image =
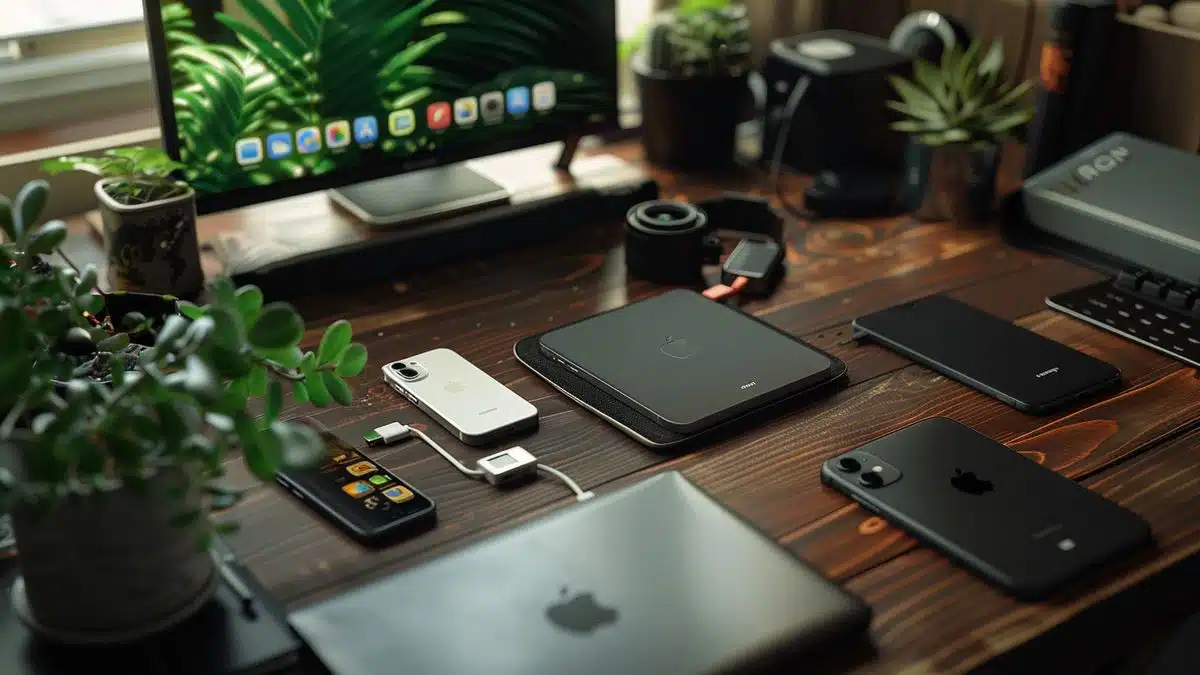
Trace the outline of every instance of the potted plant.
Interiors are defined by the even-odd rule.
[[[223,481],[225,460],[238,451],[256,477],[271,482],[279,468],[312,466],[325,452],[322,441],[310,428],[279,420],[287,383],[297,399],[321,406],[353,402],[347,379],[362,372],[368,356],[344,320],[326,329],[315,353],[300,350],[305,323],[289,304],[263,302],[263,293],[253,286],[238,288],[222,277],[210,284],[211,304],[171,303],[179,309],[151,316],[132,310],[95,321],[106,297],[94,289],[96,270],[53,266],[40,256],[56,251],[67,231],[61,222],[38,224],[48,186],[39,180],[23,189],[13,204],[0,196],[0,226],[9,241],[0,245],[0,513],[11,513],[22,577],[11,592],[18,614],[43,634],[69,643],[110,643],[135,639],[162,630],[190,616],[209,599],[218,578],[208,546],[213,534],[229,526],[215,517],[241,494]],[[261,418],[246,410],[249,396],[265,396]],[[120,351],[137,338],[146,345],[132,360]],[[102,367],[79,371],[80,357],[90,357]]]
[[[748,94],[747,78],[751,68],[750,23],[743,5],[725,0],[684,0],[678,6],[657,15],[639,39],[625,45],[638,85],[642,117],[642,136],[647,160],[657,164],[683,170],[726,168],[734,162],[736,130],[744,112]]]
[[[152,148],[133,147],[110,150],[100,157],[62,157],[44,162],[42,169],[52,175],[68,171],[83,171],[99,176],[95,189],[103,225],[109,284],[114,290],[133,291],[193,297],[203,289],[204,277],[200,262],[196,223],[195,192],[188,184],[177,179],[177,172],[185,167],[160,150]]]
[[[1035,108],[1025,99],[1032,86],[1031,80],[1016,84],[1005,81],[1002,74],[1004,55],[1001,43],[996,41],[986,51],[978,41],[965,49],[956,46],[946,50],[939,67],[920,60],[915,63],[913,79],[891,76],[889,80],[901,100],[888,102],[888,106],[906,118],[894,123],[892,128],[910,135],[907,163],[908,203],[919,218],[951,221],[960,225],[974,225],[989,219],[995,202],[995,183],[1003,143],[1033,118]]]

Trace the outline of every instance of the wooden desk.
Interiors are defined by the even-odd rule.
[[[851,386],[827,400],[693,455],[669,458],[653,454],[567,400],[517,363],[510,350],[521,337],[659,292],[661,288],[625,280],[619,222],[582,226],[566,241],[374,287],[298,303],[312,323],[307,338],[314,343],[329,320],[349,318],[372,355],[366,376],[355,382],[356,405],[315,415],[350,440],[391,420],[419,424],[465,458],[481,454],[457,443],[374,376],[381,364],[437,346],[455,349],[540,407],[542,428],[519,443],[590,488],[604,492],[665,469],[677,469],[868,601],[875,610],[870,658],[814,661],[810,671],[896,674],[988,672],[1080,673],[1124,651],[1197,600],[1196,553],[1200,548],[1200,383],[1193,369],[1045,308],[1043,297],[1093,282],[1099,275],[1068,263],[1007,247],[994,230],[966,231],[898,219],[793,225],[790,229],[789,278],[774,298],[746,305],[749,311],[847,361]],[[825,459],[933,414],[953,417],[1130,507],[1151,521],[1161,547],[1050,603],[1020,604],[1004,597],[819,483],[818,470]],[[233,512],[243,526],[231,544],[266,584],[293,608],[454,549],[521,521],[574,503],[560,484],[549,480],[507,493],[465,479],[425,446],[411,443],[370,454],[429,493],[441,504],[437,530],[379,553],[361,550],[274,486],[256,486]],[[1127,381],[1115,395],[1052,417],[1029,417],[875,346],[852,345],[848,323],[856,316],[940,291],[1118,365]],[[761,184],[761,176],[699,181],[656,172],[667,195],[705,196],[719,189],[749,189]],[[247,471],[231,462],[231,474],[250,485]],[[311,415],[309,407],[291,406],[285,415]],[[787,186],[794,193],[803,182],[794,178]]]

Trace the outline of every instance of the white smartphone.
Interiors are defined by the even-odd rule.
[[[385,365],[382,370],[385,379],[391,387],[452,433],[465,444],[477,446],[486,445],[507,436],[537,427],[539,423],[538,409],[451,349],[439,348]]]

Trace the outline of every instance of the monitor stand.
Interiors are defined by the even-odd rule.
[[[374,227],[391,227],[416,224],[425,221],[440,219],[509,204],[512,196],[509,190],[469,167],[465,162],[342,187],[328,191],[333,202],[368,225]],[[570,134],[564,140],[564,146],[554,168],[567,173],[581,141],[580,135]]]
[[[508,190],[463,164],[453,164],[330,190],[329,196],[338,205],[368,225],[375,227],[387,227],[407,225],[507,204],[511,196]]]

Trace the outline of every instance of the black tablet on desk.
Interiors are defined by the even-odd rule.
[[[736,309],[707,299],[694,291],[675,290],[547,332],[540,337],[540,347],[544,354],[594,385],[650,417],[667,429],[682,433],[698,432],[832,379],[836,360],[804,342]]]

